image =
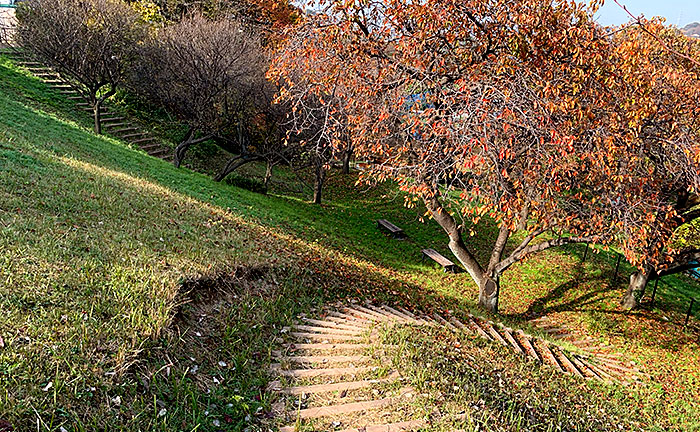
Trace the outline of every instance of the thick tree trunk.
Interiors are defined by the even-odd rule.
[[[494,270],[489,273],[480,265],[476,259],[467,248],[462,237],[461,229],[455,220],[442,205],[436,195],[426,195],[423,197],[425,205],[435,220],[443,229],[449,237],[449,242],[448,246],[452,252],[462,264],[479,287],[479,304],[488,311],[494,313],[498,313],[498,303],[500,290],[498,273]]]
[[[198,144],[206,141],[212,139],[213,135],[206,135],[200,138],[196,139],[193,138],[195,134],[196,130],[192,128],[190,128],[187,133],[183,140],[176,148],[174,152],[174,156],[173,161],[174,166],[179,168],[184,158],[187,151],[192,145]]]
[[[349,148],[344,152],[343,156],[342,167],[342,173],[345,174],[349,174],[350,172],[350,163],[352,159],[353,153],[353,148]]]
[[[180,167],[183,160],[188,149],[191,145],[191,139],[187,139],[181,142],[175,149],[174,153],[173,162],[174,166],[178,168]]]
[[[498,308],[500,289],[499,276],[492,278],[484,275],[482,282],[479,286],[479,304],[487,310],[493,313],[498,313]]]
[[[93,113],[94,127],[94,131],[97,135],[101,135],[102,133],[101,118],[101,101],[97,100],[93,103]]]
[[[272,170],[273,166],[271,161],[268,159],[266,162],[266,170],[264,178],[264,186],[266,190],[269,188],[269,183],[271,179],[272,175]]]
[[[191,140],[195,132],[194,128],[190,127],[187,132],[184,138],[176,148],[174,154],[173,162],[175,167],[179,168],[181,164],[184,157],[186,151],[189,146],[188,144]]]
[[[630,282],[627,290],[621,301],[621,305],[626,309],[631,310],[638,307],[643,296],[647,284],[652,275],[653,271],[649,268],[647,268],[634,272],[630,277]]]
[[[323,165],[320,161],[316,163],[315,172],[315,180],[314,187],[313,204],[321,204],[322,200],[322,193],[325,180],[326,176],[326,173],[323,167]]]

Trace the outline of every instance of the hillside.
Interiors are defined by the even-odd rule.
[[[689,24],[682,29],[683,33],[689,36],[694,37],[700,37],[700,23],[697,22]]]
[[[449,311],[458,316],[482,312],[475,307],[477,289],[464,274],[447,274],[420,259],[420,249],[431,246],[448,257],[444,234],[434,222],[421,223],[422,209],[405,207],[402,195],[389,183],[373,189],[355,189],[356,176],[332,175],[324,206],[309,205],[302,195],[279,189],[265,196],[211,180],[208,176],[170,165],[114,139],[93,135],[88,116],[36,78],[0,55],[0,430],[242,431],[275,430],[271,414],[277,396],[268,390],[273,351],[280,349],[280,337],[298,315],[312,313],[337,300],[368,299],[427,313]],[[399,346],[401,355],[382,357],[384,368],[401,368],[406,383],[421,391],[412,408],[430,413],[440,408],[448,414],[425,430],[551,431],[697,430],[700,401],[697,391],[699,356],[697,326],[681,328],[687,290],[698,290],[686,277],[664,279],[659,286],[656,309],[623,314],[616,305],[631,269],[622,262],[618,280],[613,273],[617,257],[607,251],[586,252],[579,246],[548,252],[514,268],[503,280],[503,316],[494,318],[561,344],[554,336],[531,326],[529,319],[546,316],[584,337],[601,338],[646,370],[645,383],[631,386],[586,381],[545,368],[495,344],[438,330],[416,331],[410,326],[382,333],[387,345]],[[408,232],[410,240],[396,241],[375,229],[378,218],[387,218]],[[469,241],[476,250],[494,232],[477,232]],[[293,178],[282,170],[280,178]]]

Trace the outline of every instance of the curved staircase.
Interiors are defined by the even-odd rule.
[[[385,305],[340,304],[324,311],[317,317],[300,316],[296,325],[283,329],[281,335],[286,341],[282,350],[272,352],[278,363],[271,364],[270,373],[276,377],[267,390],[278,394],[278,401],[272,409],[282,432],[293,432],[299,430],[338,430],[342,432],[393,432],[417,430],[430,424],[431,418],[439,418],[439,413],[427,413],[411,408],[411,400],[416,396],[398,371],[393,370],[372,355],[377,341],[377,324],[391,325],[398,324],[418,326],[440,326],[456,332],[469,332],[499,344],[520,355],[531,358],[545,366],[583,379],[626,384],[638,380],[639,370],[620,366],[610,353],[603,355],[598,351],[569,352],[549,341],[483,318],[470,315],[464,321],[452,316],[418,316],[402,308],[395,308]]]

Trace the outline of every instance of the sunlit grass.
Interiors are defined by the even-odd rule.
[[[214,418],[231,430],[262,424],[271,400],[265,389],[270,346],[279,328],[300,312],[335,298],[371,298],[430,311],[451,309],[460,315],[475,310],[476,287],[465,274],[452,275],[420,260],[420,248],[432,247],[449,257],[443,233],[434,222],[421,223],[422,210],[403,208],[403,200],[391,184],[365,190],[354,188],[355,176],[332,175],[324,206],[309,205],[303,195],[280,188],[265,196],[212,181],[209,176],[174,167],[116,140],[91,134],[90,119],[57,94],[0,57],[0,333],[8,346],[0,351],[0,417],[23,427],[77,430],[214,430]],[[503,279],[503,320],[522,327],[528,317],[549,313],[615,343],[636,359],[654,366],[655,380],[648,388],[625,391],[650,406],[640,421],[691,428],[698,410],[697,344],[691,341],[696,333],[678,328],[680,305],[660,286],[657,301],[663,310],[625,315],[616,307],[625,280],[611,281],[616,257],[610,254],[591,255],[582,263],[582,246],[549,251],[509,271]],[[182,281],[212,274],[228,275],[235,280],[227,289],[191,288]],[[375,219],[387,218],[406,230],[409,240],[398,243],[376,230]],[[493,233],[488,228],[467,239],[472,250],[483,252]],[[420,369],[433,353],[417,351],[406,367]],[[522,370],[524,383],[548,379],[528,366]],[[240,268],[262,268],[259,276],[233,278]],[[614,390],[584,387],[601,399]],[[622,417],[629,401],[626,397],[615,399]],[[555,403],[551,396],[543,396],[542,413]],[[508,413],[493,425],[521,420]],[[278,168],[280,179],[293,182],[294,177]],[[262,166],[251,166],[248,173],[260,175]],[[667,279],[669,284],[686,284],[683,278]],[[566,394],[566,381],[553,381]]]

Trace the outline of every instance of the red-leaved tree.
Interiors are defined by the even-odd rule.
[[[638,62],[645,53],[635,53],[593,21],[592,10],[574,1],[395,0],[380,2],[326,0],[319,11],[298,26],[277,57],[269,74],[283,86],[280,99],[290,104],[298,125],[313,120],[321,129],[316,135],[334,149],[343,149],[349,141],[357,154],[375,162],[365,180],[396,180],[411,202],[419,199],[449,237],[449,247],[479,287],[479,301],[488,311],[498,311],[500,275],[516,262],[545,249],[578,242],[619,243],[634,263],[659,256],[655,250],[635,244],[635,237],[653,222],[634,206],[638,201],[651,202],[658,194],[660,183],[639,183],[637,175],[623,175],[628,160],[636,169],[644,166],[633,160],[641,142],[631,129],[644,111],[633,103],[644,84],[637,86]],[[488,219],[497,222],[498,230],[488,251],[477,251],[469,247],[467,234]],[[667,230],[667,219],[654,209],[658,229]],[[627,101],[632,112],[622,113],[618,102]],[[650,89],[663,93],[651,79]]]

